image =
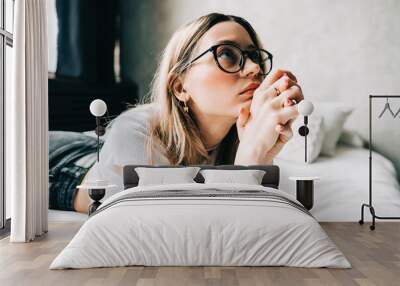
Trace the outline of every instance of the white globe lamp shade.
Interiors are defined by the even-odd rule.
[[[106,112],[107,110],[107,106],[105,102],[103,100],[99,99],[96,99],[92,101],[90,105],[90,111],[93,116],[99,117],[103,116]]]
[[[298,111],[301,115],[306,116],[310,115],[314,110],[314,106],[311,101],[306,100],[302,100],[298,105]]]

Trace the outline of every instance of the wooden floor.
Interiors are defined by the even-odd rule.
[[[66,285],[70,286],[79,285],[165,285],[169,286],[188,285],[331,285],[400,285],[400,223],[379,221],[375,231],[370,231],[367,224],[361,226],[356,223],[322,223],[323,227],[349,260],[354,268],[348,270],[338,269],[315,269],[280,267],[131,267],[105,268],[78,270],[48,270],[49,265],[55,257],[66,245],[80,227],[80,223],[50,223],[49,228],[49,233],[32,243],[9,243],[8,237],[0,241],[0,285],[4,286],[9,285],[50,285],[57,286]]]

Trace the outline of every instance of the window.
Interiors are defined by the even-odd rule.
[[[13,45],[14,15],[14,0],[0,0],[0,236],[9,231],[10,219],[9,221],[10,211],[7,207],[10,195],[6,193],[5,184],[5,149],[5,102],[6,94],[11,93],[11,74],[12,60],[11,53]]]

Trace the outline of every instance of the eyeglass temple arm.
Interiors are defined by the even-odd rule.
[[[188,65],[192,64],[194,62],[200,58],[208,52],[213,50],[211,49],[213,48],[211,48],[207,50],[202,53],[194,59],[191,61],[190,61]]]

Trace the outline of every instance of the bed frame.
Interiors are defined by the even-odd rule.
[[[202,169],[213,169],[236,170],[241,170],[254,169],[267,171],[262,180],[262,185],[267,187],[271,187],[277,189],[279,186],[280,172],[279,166],[275,165],[251,165],[247,166],[237,165],[216,165],[218,166],[210,165],[190,165],[192,166],[196,166]],[[139,177],[135,170],[136,167],[148,167],[152,168],[156,167],[161,168],[167,168],[175,167],[177,168],[186,166],[179,165],[175,166],[167,165],[125,165],[123,171],[123,175],[124,189],[135,187],[138,185]],[[204,183],[204,178],[199,172],[194,180],[199,183]]]

